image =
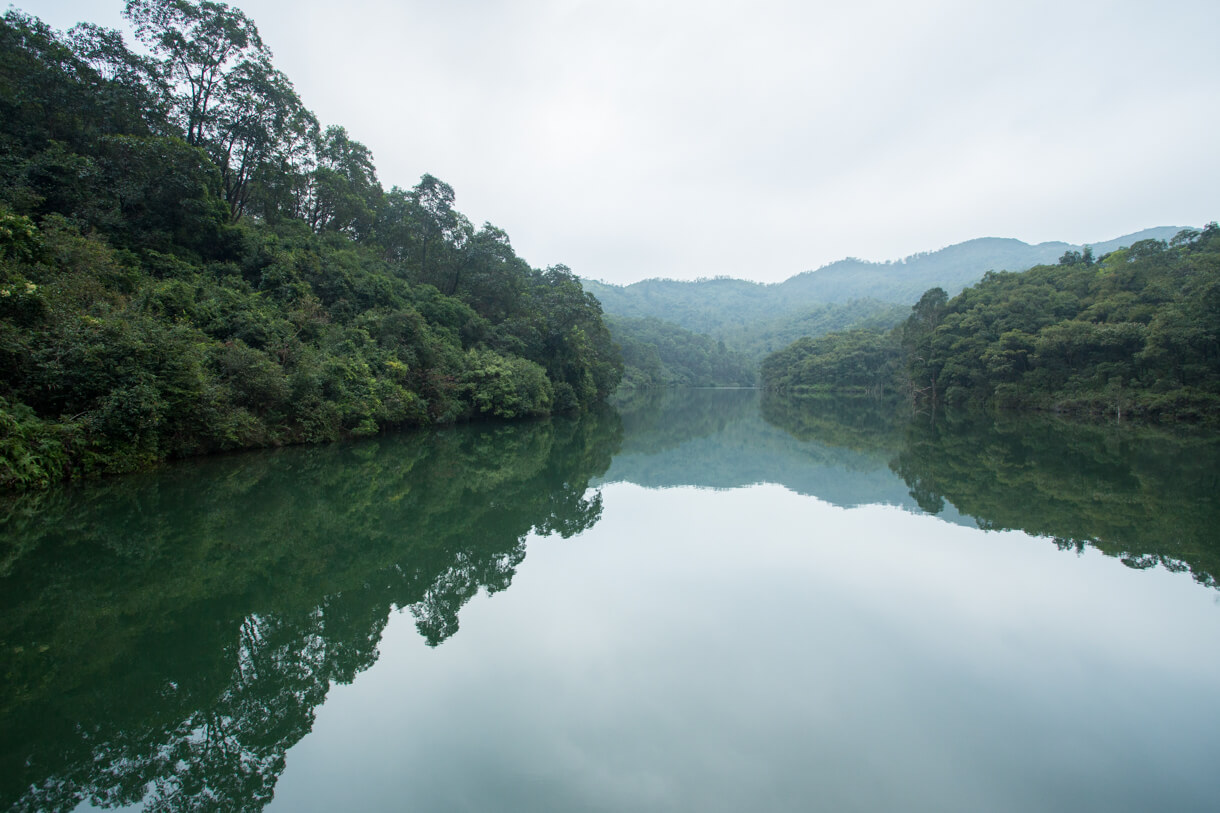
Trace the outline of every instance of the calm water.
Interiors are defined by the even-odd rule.
[[[583,419],[419,432],[365,442],[184,463],[153,475],[21,498],[0,515],[0,809],[63,810],[132,806],[146,809],[643,811],[836,810],[1023,811],[1214,810],[1220,733],[1220,447],[1211,437],[1039,421],[906,420],[882,409],[764,399],[747,390],[655,393]]]

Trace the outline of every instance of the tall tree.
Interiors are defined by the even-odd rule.
[[[316,120],[302,105],[289,79],[271,65],[271,51],[263,42],[253,22],[240,10],[208,0],[127,0],[124,14],[133,24],[137,36],[153,53],[160,82],[164,83],[173,121],[180,127],[187,144],[206,148],[222,172],[224,196],[234,222],[247,211],[259,174],[292,164],[294,157],[308,148],[307,136],[317,127]]]
[[[225,198],[229,204],[231,220],[236,221],[246,212],[256,185],[265,173],[296,163],[310,151],[311,135],[318,129],[314,115],[305,109],[287,77],[264,60],[242,62],[226,77],[224,102],[218,110],[215,132],[208,146],[221,171]]]
[[[224,102],[226,79],[235,67],[244,62],[270,61],[271,53],[262,41],[255,25],[244,13],[227,5],[206,0],[127,0],[124,13],[134,26],[136,35],[160,60],[161,75],[170,88],[178,120],[189,144],[202,145],[215,121],[217,110]]]
[[[937,400],[936,382],[942,363],[934,360],[930,344],[933,333],[940,324],[947,310],[948,295],[941,287],[935,287],[925,292],[912,308],[912,314],[901,327],[901,343],[908,360],[913,385],[920,391],[927,390],[933,401]]]
[[[529,273],[528,265],[516,255],[506,232],[486,221],[467,244],[457,279],[454,284],[455,292],[483,316],[498,321],[508,318],[518,309],[523,289],[523,284]]]
[[[93,23],[82,22],[70,29],[67,35],[67,42],[79,58],[94,69],[105,82],[101,89],[107,96],[106,102],[111,106],[136,105],[150,128],[156,135],[176,135],[169,121],[171,109],[170,85],[163,79],[161,67],[155,58],[130,51],[120,31],[104,28]]]
[[[452,186],[426,173],[408,195],[411,205],[409,216],[418,254],[418,274],[421,281],[432,284],[445,293],[452,293],[457,284],[457,272],[452,250],[465,248],[473,230],[468,219],[454,208],[455,194]]]
[[[377,208],[382,195],[370,150],[363,144],[351,138],[342,126],[330,126],[316,138],[314,150],[316,165],[309,174],[303,215],[314,232],[339,231],[355,238],[367,237],[372,231]]]

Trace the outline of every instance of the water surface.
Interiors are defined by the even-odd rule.
[[[1211,810],[1220,713],[1220,596],[1216,588],[1219,453],[1207,435],[1029,421],[910,418],[876,406],[763,400],[752,391],[659,392],[620,403],[618,412],[518,425],[474,426],[183,464],[155,474],[23,498],[9,506],[0,553],[0,638],[6,675],[0,694],[0,807],[35,810],[143,805],[146,809],[392,810]]]

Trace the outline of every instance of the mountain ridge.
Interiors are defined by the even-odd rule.
[[[1086,246],[1057,241],[1029,244],[1015,238],[982,237],[894,261],[874,262],[849,257],[774,284],[729,277],[719,277],[688,281],[659,278],[620,285],[581,278],[585,289],[598,298],[606,314],[624,317],[661,319],[691,331],[707,334],[756,359],[800,337],[867,325],[883,327],[901,320],[903,312],[928,289],[941,286],[951,296],[980,280],[987,271],[1022,271],[1037,265],[1055,263],[1067,251],[1082,251]],[[1096,256],[1148,239],[1170,240],[1182,227],[1162,225],[1090,245]]]
[[[739,283],[758,288],[772,288],[785,286],[799,279],[847,268],[890,268],[913,265],[928,258],[942,256],[960,249],[985,244],[994,246],[1003,245],[1049,257],[1048,262],[1055,262],[1063,252],[1091,248],[1095,255],[1099,256],[1143,239],[1170,239],[1186,226],[1159,226],[1148,228],[1097,243],[1074,244],[1062,241],[1047,241],[1031,244],[1017,238],[988,236],[970,239],[934,250],[919,252],[894,260],[874,261],[848,256],[816,268],[799,272],[781,281],[770,283],[730,276],[705,277],[688,280],[665,277],[652,277],[625,284],[620,284],[578,275],[583,283],[602,288],[626,289],[651,285],[719,285]],[[984,270],[1025,270],[1012,268],[990,268]]]

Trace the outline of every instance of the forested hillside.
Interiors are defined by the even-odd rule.
[[[804,309],[770,319],[763,319],[727,330],[721,334],[726,345],[748,357],[756,368],[767,355],[802,337],[819,336],[832,332],[850,330],[888,330],[904,320],[909,312],[909,306],[866,299],[837,304],[811,305]]]
[[[720,278],[689,281],[654,279],[621,286],[585,280],[585,287],[597,296],[607,314],[639,318],[658,318],[723,341],[757,361],[800,337],[856,328],[889,328],[903,319],[902,311],[925,290],[938,286],[952,294],[977,281],[989,270],[1021,271],[1041,263],[1053,262],[1066,251],[1081,251],[1084,247],[1055,242],[1030,245],[1015,239],[983,238],[881,264],[850,258],[793,277],[779,284],[764,284],[738,279]],[[1180,230],[1176,226],[1150,229],[1096,245],[1091,249],[1098,256],[1145,239],[1169,239]]]
[[[1220,419],[1220,227],[1213,223],[1202,230],[1185,229],[1169,241],[1147,239],[1095,259],[1091,251],[1065,251],[1057,265],[1041,265],[1022,273],[992,273],[951,300],[939,287],[925,293],[902,325],[891,332],[861,331],[802,340],[767,358],[761,369],[762,382],[769,388],[794,391],[862,390],[876,393],[902,388],[918,402],[979,405],[1165,419]]]
[[[212,2],[128,0],[125,11],[145,49],[137,53],[116,33],[84,22],[64,34],[11,9],[0,24],[0,486],[25,486],[93,473],[129,471],[168,457],[375,433],[384,427],[449,422],[479,415],[512,417],[575,409],[605,397],[619,382],[621,365],[596,301],[565,266],[537,270],[515,255],[507,234],[487,222],[477,229],[456,208],[453,188],[428,174],[412,189],[381,187],[370,151],[339,126],[322,126],[275,67],[254,23],[237,9]]]
[[[756,378],[754,362],[743,355],[727,349],[725,343],[654,318],[635,319],[607,315],[606,320],[615,343],[619,346],[624,364],[623,384],[630,387],[705,386],[753,386]]]
[[[898,334],[901,328],[890,330],[852,330],[799,339],[787,347],[768,356],[760,366],[760,383],[765,389],[800,394],[844,394],[881,396],[910,391],[909,379],[906,374]]]

